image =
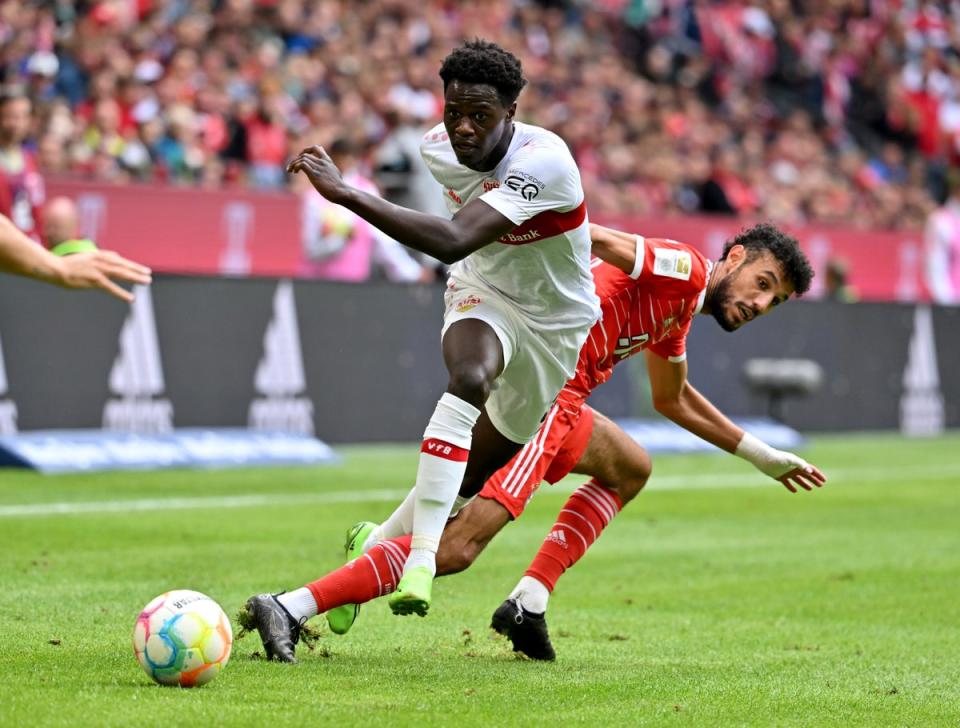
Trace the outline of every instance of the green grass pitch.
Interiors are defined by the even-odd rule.
[[[550,603],[549,622],[559,656],[553,665],[520,660],[487,629],[490,615],[523,572],[574,482],[543,488],[522,518],[507,528],[469,572],[438,581],[430,617],[393,617],[382,599],[365,607],[354,630],[344,638],[326,633],[297,666],[274,665],[252,656],[261,648],[255,635],[235,643],[230,665],[213,684],[195,691],[156,687],[138,668],[130,644],[138,609],[157,593],[174,588],[195,588],[217,599],[231,616],[253,592],[296,587],[340,564],[343,531],[357,519],[385,517],[412,480],[417,447],[345,448],[342,464],[323,468],[131,473],[49,477],[0,470],[0,725],[274,726],[473,725],[960,726],[960,434],[937,439],[908,441],[892,436],[818,437],[806,454],[832,478],[821,492],[791,495],[735,458],[716,456],[657,457],[649,488],[617,518],[580,564],[562,579]]]

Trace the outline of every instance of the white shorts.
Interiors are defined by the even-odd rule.
[[[532,328],[506,300],[486,289],[462,284],[458,281],[455,287],[448,287],[445,296],[444,334],[453,323],[466,319],[479,319],[491,326],[502,344],[505,365],[484,407],[492,423],[502,435],[513,442],[524,444],[532,439],[561,389],[574,372],[580,349],[590,329],[577,328],[572,330],[539,331]]]

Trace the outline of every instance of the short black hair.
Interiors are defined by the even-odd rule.
[[[476,38],[455,49],[444,59],[439,72],[445,91],[452,81],[485,84],[494,87],[502,104],[506,107],[514,103],[527,82],[523,75],[521,63],[518,58],[495,43]]]
[[[744,231],[726,243],[721,260],[725,260],[733,245],[742,245],[747,251],[747,261],[752,260],[764,251],[769,251],[781,265],[785,276],[794,288],[796,296],[801,296],[809,290],[814,273],[808,259],[802,251],[798,241],[771,224],[761,223]]]

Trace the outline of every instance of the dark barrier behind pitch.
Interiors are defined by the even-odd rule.
[[[310,430],[328,442],[417,441],[446,382],[439,346],[443,288],[378,284],[356,285],[264,279],[160,278],[132,310],[100,294],[64,292],[6,275],[0,278],[0,334],[4,366],[0,373],[0,412],[15,409],[18,429],[103,427],[105,416],[114,427],[162,430],[167,427],[232,426]],[[795,302],[735,333],[727,335],[706,315],[694,322],[689,345],[690,381],[730,415],[763,414],[767,405],[746,390],[742,376],[742,363],[754,356],[809,357],[824,366],[827,384],[816,396],[787,403],[787,422],[805,431],[898,428],[904,377],[916,324],[915,306],[895,304],[842,304]],[[947,426],[960,426],[960,308],[933,308],[930,346],[933,342]],[[643,414],[643,371],[636,362],[625,364],[591,402],[614,417]]]

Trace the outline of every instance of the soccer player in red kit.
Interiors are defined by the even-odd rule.
[[[447,524],[437,556],[438,575],[465,570],[499,530],[522,511],[542,480],[556,482],[572,471],[593,476],[569,497],[538,553],[513,593],[494,613],[492,627],[509,636],[515,649],[535,659],[554,659],[544,616],[548,597],[562,573],[580,558],[622,507],[641,490],[650,474],[650,461],[645,451],[608,419],[585,405],[588,395],[611,376],[614,365],[639,351],[645,351],[654,405],[660,413],[718,447],[744,458],[792,492],[821,486],[826,480],[819,470],[793,454],[774,449],[737,427],[687,382],[686,337],[695,314],[711,314],[725,331],[733,331],[809,288],[812,272],[796,241],[770,225],[757,225],[728,242],[721,259],[713,264],[691,247],[671,240],[644,238],[590,225],[594,252],[604,259],[594,261],[593,272],[603,314],[581,350],[576,373],[564,386],[534,439],[487,481],[482,491]],[[332,631],[344,634],[353,623],[360,603],[393,591],[409,547],[410,510],[403,505],[383,524],[360,523],[347,534],[348,564],[306,587],[317,609],[290,615],[260,633],[269,657],[294,662],[293,648],[302,624],[316,613],[325,612]]]

